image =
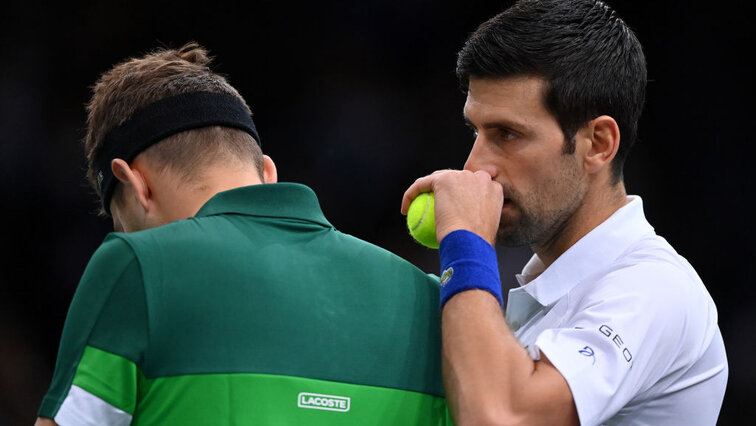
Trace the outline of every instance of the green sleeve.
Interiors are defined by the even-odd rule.
[[[137,364],[147,345],[147,312],[144,288],[139,262],[131,247],[117,234],[110,234],[93,255],[81,279],[69,308],[61,339],[52,383],[38,413],[42,417],[54,418],[65,398],[72,384],[76,385],[125,411],[133,413],[133,407],[129,407],[135,399],[134,391],[138,374]],[[120,370],[114,371],[116,365]]]

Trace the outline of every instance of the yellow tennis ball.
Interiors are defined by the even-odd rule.
[[[432,192],[420,193],[410,204],[407,215],[407,226],[412,237],[421,244],[432,249],[438,249],[439,245],[436,235],[434,200],[434,196]]]

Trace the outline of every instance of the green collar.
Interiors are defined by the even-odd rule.
[[[310,188],[304,185],[295,183],[277,183],[273,184],[264,184],[241,187],[218,193],[205,203],[194,217],[201,217],[222,214],[239,214],[255,216],[296,219],[314,222],[327,227],[333,227],[327,220],[323,214],[316,195]]]

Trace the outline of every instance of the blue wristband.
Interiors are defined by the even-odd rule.
[[[444,237],[440,244],[441,281],[440,298],[440,307],[443,308],[446,302],[457,293],[468,290],[477,289],[488,291],[498,300],[499,304],[503,306],[502,292],[497,260],[495,249],[487,242],[476,234],[466,230],[456,230]]]

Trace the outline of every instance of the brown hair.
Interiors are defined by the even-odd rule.
[[[178,49],[159,48],[139,58],[129,58],[102,74],[94,86],[92,98],[87,106],[88,124],[85,146],[85,152],[88,163],[87,178],[99,194],[93,166],[94,159],[108,133],[125,122],[138,110],[161,99],[184,93],[195,92],[208,92],[229,94],[240,100],[249,112],[249,107],[239,93],[228,82],[225,77],[210,70],[211,59],[206,49],[192,41]],[[168,168],[178,173],[189,182],[200,174],[203,166],[220,160],[252,163],[262,178],[262,153],[257,141],[244,130],[215,126],[181,132],[166,138],[141,152],[161,167]]]

